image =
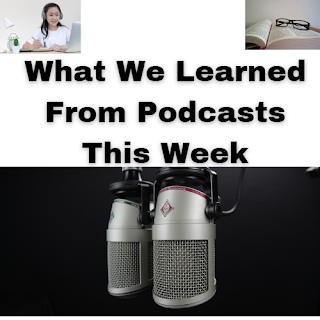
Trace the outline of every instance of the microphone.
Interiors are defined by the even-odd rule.
[[[204,303],[213,297],[216,291],[215,266],[215,250],[216,226],[213,221],[223,215],[221,204],[218,194],[217,174],[208,168],[162,168],[157,171],[154,189],[155,215],[152,233],[154,258],[153,265],[153,275],[154,279],[153,298],[158,305],[169,308],[185,308],[194,306]],[[195,187],[202,187],[202,191]]]
[[[306,171],[309,175],[311,178],[318,177],[320,176],[320,167],[310,167],[306,169]]]
[[[106,232],[107,244],[108,290],[109,294],[117,297],[128,298],[132,297],[150,288],[153,282],[153,263],[152,259],[153,255],[152,239],[151,220],[146,218],[142,219],[141,216],[146,217],[150,217],[150,196],[153,190],[152,182],[142,181],[140,173],[143,169],[134,167],[136,168],[123,168],[124,175],[122,181],[117,182],[110,184],[109,189],[117,197],[114,201],[111,210],[108,228]]]

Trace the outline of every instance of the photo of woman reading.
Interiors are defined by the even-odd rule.
[[[42,17],[43,21],[41,27],[36,30],[23,46],[22,49],[32,50],[51,49],[54,51],[65,51],[68,49],[68,45],[70,38],[70,30],[66,27],[61,24],[60,21],[63,17],[63,14],[58,4],[53,3],[49,3],[43,8]]]

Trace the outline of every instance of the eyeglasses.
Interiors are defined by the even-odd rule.
[[[281,27],[286,27],[290,24],[292,24],[294,28],[301,30],[309,30],[310,24],[309,22],[301,20],[291,20],[283,18],[280,18],[276,20],[276,26]]]

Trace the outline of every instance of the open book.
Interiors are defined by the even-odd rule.
[[[274,25],[269,20],[265,20],[251,26],[246,29],[246,49],[315,49],[320,49],[320,33],[313,30],[299,30],[294,28],[293,25],[289,25],[286,27],[278,27]]]

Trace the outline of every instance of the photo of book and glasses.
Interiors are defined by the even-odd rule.
[[[257,5],[256,1],[252,0],[246,0],[246,22],[245,39],[246,49],[298,49],[303,50],[320,49],[320,2],[315,2],[310,0],[302,1],[294,0],[289,3],[285,0],[277,1],[264,1],[262,5]],[[300,19],[291,19],[294,17]]]

